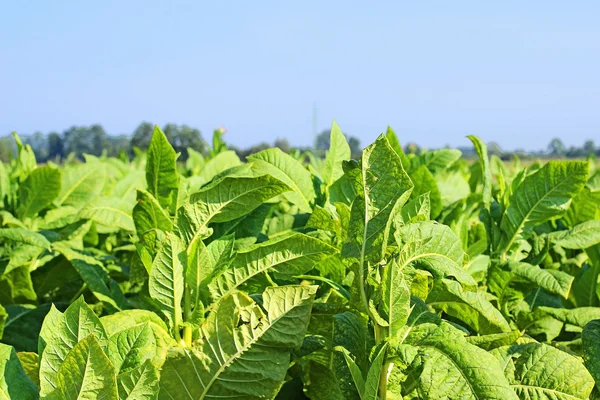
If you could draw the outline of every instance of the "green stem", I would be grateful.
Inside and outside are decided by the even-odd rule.
[[[382,368],[379,384],[379,399],[382,400],[386,400],[387,398],[387,385],[389,373],[392,367],[393,367],[393,363],[391,362],[385,362]]]
[[[185,285],[184,298],[184,322],[189,323],[191,316],[191,307],[190,290],[188,286],[189,285]],[[183,339],[186,347],[191,347],[192,341],[192,328],[190,325],[186,324],[183,329]]]

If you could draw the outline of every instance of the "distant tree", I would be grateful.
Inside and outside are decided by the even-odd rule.
[[[490,142],[487,144],[488,152],[491,155],[501,156],[503,153],[503,151],[499,144],[495,142]]]
[[[354,159],[359,159],[362,151],[362,147],[360,145],[360,141],[357,137],[349,136],[351,137],[347,137],[349,146],[351,151],[351,157]]]
[[[583,147],[584,153],[585,156],[596,153],[596,146],[593,140],[586,140],[584,143]]]
[[[130,143],[130,138],[126,135],[119,135],[117,136],[109,136],[109,142],[110,142],[108,155],[115,157],[121,155],[121,153],[127,154],[131,154]]]
[[[163,129],[163,131],[176,152],[181,152],[180,160],[186,160],[188,156],[187,149],[188,147],[204,154],[206,154],[207,147],[206,143],[202,138],[201,133],[198,129],[192,128],[186,125],[179,126],[174,124],[167,124]]]
[[[315,149],[320,150],[327,151],[330,146],[330,138],[331,130],[327,129],[318,134],[315,139],[314,144]],[[352,158],[358,158],[362,150],[359,139],[353,136],[350,136],[344,133],[351,150]]]
[[[274,147],[276,147],[286,153],[289,153],[291,149],[291,147],[287,139],[283,138],[284,139],[279,138],[277,139],[276,139],[274,143]]]
[[[135,130],[131,139],[130,143],[132,147],[137,147],[145,151],[148,147],[154,130],[154,125],[148,122],[142,122]]]
[[[72,153],[81,158],[83,154],[89,154],[97,156],[100,156],[104,150],[108,149],[110,142],[108,136],[101,125],[96,124],[89,127],[72,127],[63,133],[63,137],[65,152],[67,155]]]
[[[549,143],[548,148],[548,152],[553,155],[558,156],[563,156],[565,155],[567,151],[566,147],[563,142],[559,139],[555,138]]]
[[[49,143],[47,144],[48,148],[48,159],[56,160],[64,158],[64,145],[63,140],[59,134],[55,132],[53,132],[48,135],[47,142]]]
[[[404,152],[410,154],[419,154],[422,152],[422,148],[417,144],[413,142],[410,142],[406,144],[404,148]]]

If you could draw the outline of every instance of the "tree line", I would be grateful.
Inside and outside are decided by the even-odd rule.
[[[31,146],[36,155],[38,162],[54,161],[59,162],[70,156],[82,158],[85,153],[97,156],[105,155],[131,158],[137,150],[143,151],[147,149],[155,126],[148,122],[142,122],[130,135],[109,135],[100,124],[85,126],[74,126],[60,133],[52,132],[45,134],[41,132],[20,136],[24,143]],[[515,154],[521,156],[547,156],[561,158],[582,158],[591,155],[600,155],[600,148],[591,140],[585,141],[582,147],[573,146],[567,147],[559,138],[553,138],[546,149],[532,152],[523,150],[503,151],[497,143],[491,141],[488,145],[489,152],[508,159]],[[185,161],[188,157],[187,149],[191,148],[205,155],[208,153],[210,147],[198,129],[189,126],[169,123],[162,127],[163,131],[176,151],[181,153],[179,160]],[[286,138],[278,138],[272,143],[262,142],[247,148],[241,148],[231,145],[227,146],[236,152],[242,159],[249,155],[268,148],[277,147],[288,153],[293,149]],[[321,155],[329,148],[330,129],[322,130],[315,138],[312,147],[297,149],[301,151],[312,150]],[[0,138],[0,160],[7,163],[16,153],[16,145],[11,135]],[[358,157],[362,149],[359,139],[353,136],[346,135],[353,157]],[[404,146],[405,152],[418,154],[424,149],[412,142]],[[458,148],[466,155],[474,153],[474,149],[470,147]]]

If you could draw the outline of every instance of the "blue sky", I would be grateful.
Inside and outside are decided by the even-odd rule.
[[[286,136],[294,146],[312,142],[312,108],[317,104],[319,129],[327,128],[335,118],[344,131],[368,144],[390,124],[404,143],[413,141],[428,147],[467,145],[466,134],[477,134],[487,141],[497,141],[504,148],[542,149],[555,136],[577,146],[590,137],[600,143],[600,1],[382,1],[378,2],[330,1],[101,1],[50,1],[16,1],[0,3],[0,136],[14,130],[23,133],[61,131],[72,125],[102,124],[110,134],[131,133],[142,120],[161,124],[171,122],[199,127],[206,138],[220,124],[228,128],[227,141],[242,146]]]

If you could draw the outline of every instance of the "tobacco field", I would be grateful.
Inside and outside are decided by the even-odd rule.
[[[85,162],[38,165],[32,150],[16,137],[18,156],[0,168],[0,399],[45,399],[160,400],[242,399],[387,400],[430,399],[567,400],[600,398],[600,173],[589,161],[551,161],[523,167],[488,155],[484,142],[469,136],[479,156],[475,163],[465,161],[458,150],[442,149],[405,155],[396,134],[389,128],[354,161],[344,135],[334,122],[326,157],[274,148],[255,153],[242,162],[216,131],[209,155],[193,152],[183,163],[157,127],[147,153],[138,152],[134,159],[86,156]]]

